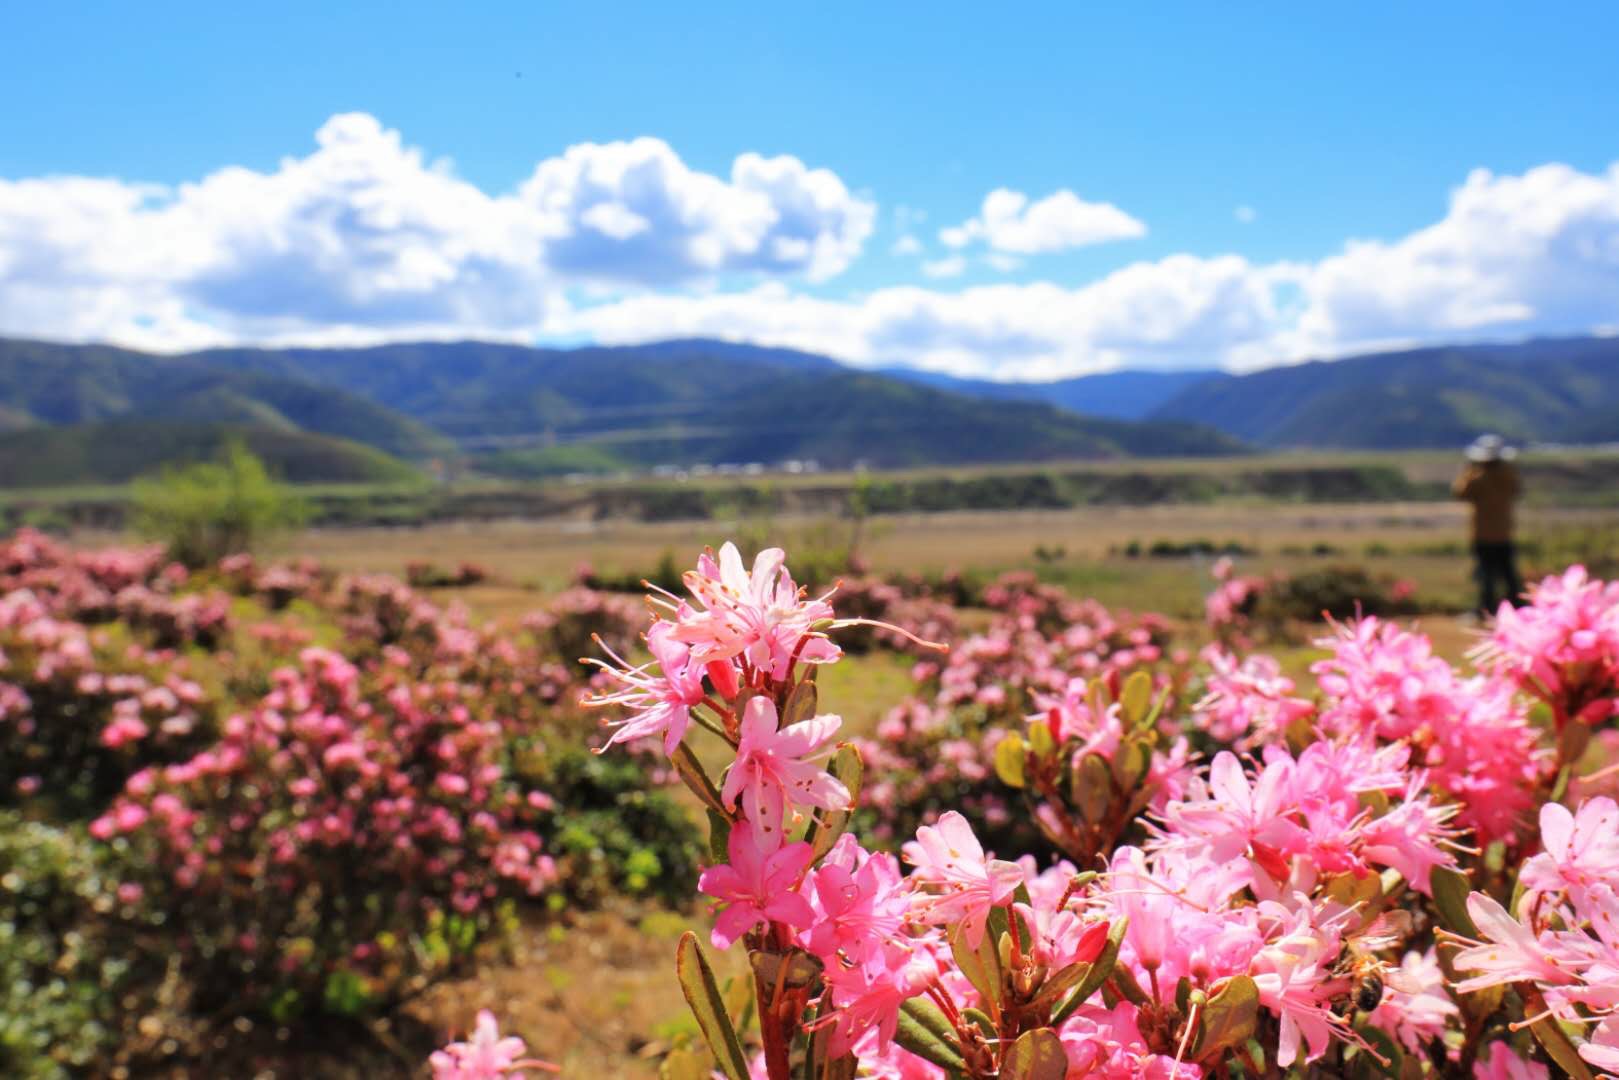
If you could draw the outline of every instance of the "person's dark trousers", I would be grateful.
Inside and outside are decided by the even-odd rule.
[[[1523,588],[1516,567],[1514,545],[1510,542],[1474,542],[1474,551],[1476,562],[1475,574],[1480,588],[1480,611],[1486,615],[1494,615],[1503,599],[1519,604]]]

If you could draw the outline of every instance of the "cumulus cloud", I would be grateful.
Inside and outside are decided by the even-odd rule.
[[[659,139],[579,145],[540,163],[518,191],[492,196],[424,157],[369,114],[342,114],[321,126],[314,151],[265,173],[231,166],[174,189],[80,177],[0,180],[0,331],[175,348],[237,340],[355,341],[418,336],[531,336],[566,306],[568,289],[690,285],[726,275],[801,276],[818,282],[836,274],[857,256],[872,227],[876,207],[852,194],[836,175],[791,158],[741,154],[726,179],[690,169]]]
[[[1392,243],[1356,240],[1312,269],[1305,286],[1307,302],[1297,329],[1304,343],[1339,349],[1348,344],[1474,337],[1486,334],[1560,334],[1613,325],[1619,306],[1619,162],[1593,176],[1561,164],[1546,164],[1519,176],[1499,176],[1476,169],[1453,194],[1444,219]]]
[[[866,365],[902,363],[962,373],[1013,378],[1047,378],[1132,364],[1169,366],[1220,365],[1241,369],[1388,347],[1619,329],[1619,163],[1596,175],[1553,163],[1514,177],[1476,171],[1451,196],[1446,215],[1435,224],[1393,241],[1354,241],[1320,262],[1255,264],[1238,256],[1200,257],[1185,254],[1131,264],[1091,283],[1069,288],[1042,282],[975,287],[953,292],[916,288],[886,288],[846,301],[814,300],[777,289],[704,297],[636,298],[570,313],[561,320],[578,331],[621,343],[674,334],[702,334],[817,349]]]
[[[906,234],[897,238],[889,250],[891,255],[903,257],[919,255],[923,249],[922,244],[914,235]]]
[[[871,234],[876,209],[833,174],[791,158],[741,154],[724,177],[692,169],[659,139],[575,146],[541,162],[516,190],[492,195],[428,159],[370,116],[349,113],[322,126],[314,150],[265,172],[230,166],[174,189],[80,176],[0,180],[0,333],[178,349],[229,342],[350,344],[428,338],[637,341],[690,334],[795,346],[870,365],[901,363],[996,377],[1053,377],[1129,364],[1254,366],[1389,346],[1614,329],[1619,309],[1619,163],[1595,174],[1552,163],[1515,176],[1476,171],[1455,190],[1441,219],[1404,237],[1354,241],[1315,263],[1257,263],[1236,255],[1174,255],[1131,263],[1090,282],[1015,281],[953,289],[946,280],[978,262],[1009,272],[1027,256],[1128,227],[1064,192],[1033,203],[1016,192],[992,193],[980,215],[943,238],[954,247],[922,269],[940,280],[841,296],[797,283],[823,282],[856,259]],[[896,248],[910,255],[922,212],[903,207]]]
[[[807,297],[777,285],[743,292],[696,296],[644,295],[573,311],[558,326],[605,342],[624,343],[674,336],[709,336],[798,347],[869,365],[907,364],[954,372],[1022,378],[1047,378],[1114,367],[1129,360],[1182,365],[1211,363],[1268,332],[1277,322],[1275,278],[1292,272],[1255,267],[1235,255],[1209,260],[1180,254],[1161,261],[1131,265],[1088,285],[1070,289],[1047,283],[978,286],[951,293],[916,287],[883,288],[851,301]]]
[[[641,138],[627,142],[579,145],[541,163],[519,190],[518,200],[537,214],[549,265],[563,275],[619,283],[665,285],[725,273],[805,274],[813,281],[825,280],[844,270],[859,253],[874,224],[875,206],[854,196],[833,172],[810,168],[791,156],[767,158],[749,152],[736,158],[729,180],[690,169],[662,139]]]
[[[1082,200],[1072,190],[1062,189],[1033,203],[1023,192],[1002,188],[990,192],[983,201],[979,215],[961,224],[940,230],[939,237],[946,246],[958,249],[981,240],[994,251],[1018,254],[1048,253],[1145,235],[1146,226],[1111,203],[1093,203]]]

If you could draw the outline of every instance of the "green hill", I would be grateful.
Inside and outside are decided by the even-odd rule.
[[[249,371],[232,371],[185,356],[160,356],[104,346],[83,346],[0,339],[0,430],[18,428],[24,419],[32,424],[58,426],[141,420],[247,424],[300,430],[359,442],[400,458],[425,459],[449,453],[453,444],[429,426],[343,389],[310,381]]]
[[[277,478],[296,483],[407,483],[421,480],[421,473],[382,452],[352,441],[283,428],[166,421],[144,422],[115,421],[36,429],[0,434],[0,487],[21,488],[123,483],[167,465],[216,459],[229,438],[241,438]]]
[[[149,463],[191,453],[199,428],[241,427],[260,441],[279,433],[285,453],[300,434],[339,437],[413,461],[456,454],[476,471],[514,477],[710,464],[765,464],[812,459],[827,467],[886,467],[1233,453],[1241,444],[1207,427],[1170,422],[1145,424],[1083,417],[1044,402],[989,399],[848,368],[822,356],[694,339],[643,346],[542,349],[484,343],[410,344],[361,349],[218,350],[161,358],[108,347],[0,341],[0,408],[8,410],[1,430],[30,426],[54,433],[28,461],[41,483],[68,483],[67,475],[106,482],[132,473],[121,459],[89,444],[116,431],[155,443],[136,454]],[[298,475],[321,480],[318,455],[296,455]]]
[[[663,464],[736,463],[813,459],[833,467],[863,462],[880,466],[1235,452],[1239,443],[1202,426],[1178,424],[1143,425],[1086,419],[1039,402],[988,400],[874,373],[857,372],[816,354],[691,339],[643,346],[542,349],[483,343],[426,343],[353,350],[219,350],[196,355],[198,360],[230,369],[328,383],[411,415],[458,439],[482,470],[511,477],[642,468]]]
[[[1531,341],[1519,344],[1440,347],[1316,362],[1203,381],[1181,391],[1150,414],[1154,419],[1203,422],[1256,445],[1367,449],[1460,447],[1483,431],[1495,431],[1513,440],[1576,443],[1619,442],[1619,337]]]

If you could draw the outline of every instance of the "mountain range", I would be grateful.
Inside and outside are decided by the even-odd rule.
[[[1214,371],[1123,371],[1043,383],[998,383],[902,369],[859,370],[813,353],[697,339],[634,346],[551,349],[477,342],[404,344],[342,349],[221,349],[166,357],[112,347],[0,339],[0,487],[120,482],[167,462],[209,456],[228,437],[242,437],[291,480],[309,481],[397,480],[430,461],[456,459],[476,473],[518,478],[676,466],[813,461],[830,468],[1229,454],[1256,447],[1391,448],[1459,445],[1486,429],[1523,441],[1595,442],[1619,440],[1619,338],[1588,338],[1444,347],[1308,363],[1240,375]]]

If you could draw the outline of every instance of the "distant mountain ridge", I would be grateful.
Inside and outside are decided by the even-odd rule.
[[[1459,445],[1488,429],[1520,441],[1599,442],[1619,440],[1619,338],[1587,337],[1513,344],[1436,347],[1301,364],[1239,375],[1211,371],[1117,372],[1044,383],[999,383],[914,371],[857,369],[813,353],[697,339],[563,349],[479,342],[414,343],[343,349],[223,349],[159,357],[120,348],[0,340],[0,486],[107,482],[136,468],[203,455],[230,431],[247,432],[292,479],[314,480],[409,475],[429,460],[456,458],[476,472],[516,478],[685,466],[813,460],[828,468],[946,465],[1236,453],[1247,447],[1394,449]],[[122,442],[124,455],[106,453],[108,441]]]
[[[643,346],[546,349],[478,342],[401,344],[355,349],[219,349],[168,358],[114,348],[0,340],[0,430],[50,430],[36,454],[0,454],[0,484],[108,482],[116,462],[85,450],[96,442],[98,424],[149,425],[142,429],[182,460],[196,456],[209,439],[156,438],[156,430],[238,427],[273,447],[288,448],[288,436],[342,440],[410,462],[458,455],[475,471],[518,477],[704,464],[813,460],[827,467],[924,465],[1233,453],[1241,444],[1201,424],[1140,424],[1083,417],[1043,402],[987,399],[857,370],[815,354],[699,340],[661,342]],[[320,479],[319,455],[284,453],[298,479]],[[348,459],[336,471],[351,477],[357,464]]]
[[[1272,368],[1240,376],[1228,375],[1184,388],[1147,414],[1149,420],[1205,422],[1243,441],[1265,447],[1385,449],[1459,446],[1488,430],[1519,442],[1598,443],[1619,441],[1619,337],[1583,337],[1514,343],[1431,347]]]
[[[897,378],[980,397],[1013,400],[1043,401],[1079,414],[1119,420],[1141,420],[1181,391],[1208,381],[1229,377],[1214,368],[1177,371],[1124,370],[1043,382],[1001,382],[952,376],[917,369],[885,368],[880,371]]]

